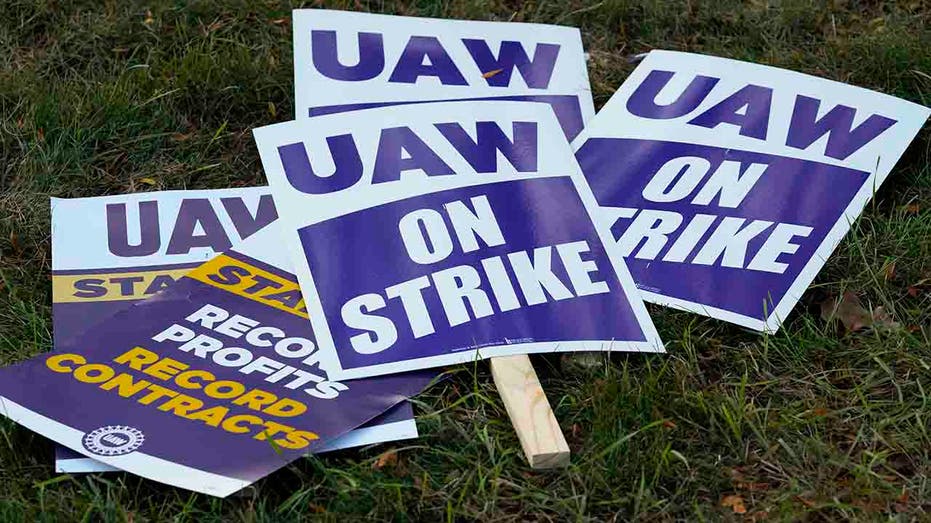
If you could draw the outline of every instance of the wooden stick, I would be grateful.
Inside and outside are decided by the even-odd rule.
[[[570,459],[570,450],[528,356],[523,355],[490,358],[490,362],[494,381],[505,406],[531,468],[538,469],[559,468],[568,466]]]

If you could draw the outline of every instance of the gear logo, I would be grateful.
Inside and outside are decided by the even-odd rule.
[[[82,441],[84,447],[93,454],[110,457],[128,454],[138,449],[144,442],[144,434],[139,430],[130,426],[114,425],[99,428],[85,435]]]

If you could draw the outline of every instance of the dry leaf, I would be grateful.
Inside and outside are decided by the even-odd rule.
[[[219,29],[225,25],[225,22],[219,19],[217,19],[207,26],[206,31],[207,33],[211,33]]]
[[[147,25],[151,25],[154,21],[154,19],[150,10],[146,10],[146,17],[144,20],[144,24]]]
[[[894,279],[896,271],[896,262],[893,262],[887,265],[884,272],[884,278],[887,282]]]
[[[153,186],[157,185],[157,181],[152,178],[145,177],[137,179],[139,182],[145,184],[152,186]]]
[[[890,329],[896,329],[901,326],[898,322],[894,321],[891,315],[885,311],[884,307],[880,306],[874,309],[872,313],[872,325],[875,327]]]
[[[806,499],[800,496],[796,496],[795,499],[799,501],[809,508],[813,508],[816,507],[816,503],[814,501]]]
[[[502,69],[496,69],[484,73],[483,72],[482,77],[486,79],[494,76],[502,72],[504,70]]]
[[[677,427],[676,423],[674,421],[670,420],[666,419],[668,420],[664,420],[662,424],[665,428],[669,429],[673,429]]]
[[[729,495],[723,497],[720,502],[721,507],[727,507],[731,508],[734,513],[739,514],[743,514],[747,512],[744,502],[741,496],[737,495]]]
[[[830,321],[835,318],[839,320],[848,331],[856,331],[861,330],[871,325],[873,320],[871,314],[862,305],[857,295],[849,291],[844,293],[840,299],[827,300],[821,304],[821,317],[826,321]]]
[[[269,113],[272,118],[274,118],[277,116],[277,112],[275,104],[273,102],[269,101],[268,103],[267,101],[267,108]]]
[[[396,450],[393,449],[380,454],[374,463],[373,462],[372,468],[376,470],[380,470],[387,466],[391,465],[392,466],[397,464],[398,458]]]
[[[579,424],[575,423],[576,424],[573,424],[571,429],[571,433],[574,438],[578,438],[581,436],[582,432],[581,426]]]

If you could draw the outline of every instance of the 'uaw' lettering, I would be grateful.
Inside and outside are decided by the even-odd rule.
[[[723,124],[736,126],[740,135],[766,141],[769,129],[773,89],[764,86],[749,84],[729,94],[719,102],[697,114],[699,106],[714,93],[720,97],[719,78],[701,75],[696,75],[688,80],[688,84],[678,92],[667,87],[676,74],[672,71],[652,70],[627,100],[627,110],[634,115],[651,119],[667,119],[688,118],[688,124],[713,129]],[[896,120],[877,114],[871,114],[865,120],[857,116],[857,109],[837,103],[828,110],[822,108],[821,100],[799,94],[796,98],[784,144],[789,147],[806,150],[826,135],[825,156],[843,160],[873,140],[896,123]]]
[[[479,262],[480,267],[464,264],[451,267],[386,287],[382,292],[364,294],[348,300],[341,308],[341,317],[346,326],[362,332],[351,337],[349,341],[356,352],[364,354],[378,353],[392,347],[398,340],[398,330],[392,318],[375,314],[387,308],[402,309],[414,338],[421,338],[436,333],[437,315],[428,310],[424,293],[434,293],[441,303],[446,323],[453,327],[495,314],[555,301],[610,292],[608,284],[597,278],[598,265],[590,257],[589,243],[583,240],[511,252],[504,255],[486,257]],[[454,201],[443,205],[444,216],[439,210],[428,208],[413,211],[400,218],[399,231],[410,260],[422,266],[443,262],[456,251],[468,253],[487,247],[498,247],[507,243],[487,197],[483,195],[471,198],[470,202]],[[512,284],[507,267],[514,275],[518,285]],[[446,219],[453,228],[450,232]]]
[[[559,44],[537,43],[531,58],[519,41],[502,41],[496,54],[484,40],[464,38],[454,44],[463,46],[482,75],[467,75],[477,81],[479,77],[491,87],[509,87],[515,67],[528,88],[543,89],[548,87],[560,49]],[[374,79],[384,72],[387,58],[382,34],[375,32],[360,32],[356,34],[358,62],[349,66],[340,61],[336,30],[312,30],[311,35],[312,62],[319,73],[331,79],[343,81],[362,81]],[[444,85],[466,86],[470,84],[438,37],[414,35],[410,37],[399,56],[389,58],[395,63],[387,82],[405,84],[414,84],[422,77],[432,78]]]
[[[665,250],[661,260],[669,262],[686,262],[699,265],[713,265],[720,262],[720,266],[776,273],[783,273],[789,265],[779,260],[781,256],[794,254],[801,246],[794,240],[809,236],[813,229],[807,226],[710,214],[696,214],[683,226],[685,219],[679,212],[651,209],[611,208],[618,216],[614,226],[628,224],[618,240],[623,256],[653,261]],[[724,160],[714,170],[707,159],[699,157],[677,157],[669,160],[654,174],[642,191],[643,197],[649,201],[667,203],[688,200],[693,205],[737,208],[768,169],[767,164],[739,162]],[[769,235],[748,262],[749,243],[765,233]]]
[[[183,199],[173,222],[165,253],[171,255],[188,253],[195,248],[208,248],[216,252],[223,252],[232,246],[231,231],[226,230],[216,210],[209,199],[203,198]],[[130,226],[126,204],[107,204],[106,211],[109,252],[120,257],[140,257],[152,255],[160,251],[163,239],[159,221],[159,206],[156,200],[138,202],[138,229]],[[224,211],[232,224],[239,239],[245,239],[278,218],[271,195],[265,194],[260,197],[258,207],[254,213],[248,209],[244,201],[236,196],[219,199]],[[130,240],[130,230],[139,230],[139,240],[135,242]]]
[[[455,174],[452,168],[428,145],[429,141],[408,126],[382,129],[374,160],[364,162],[352,134],[332,136],[326,139],[334,170],[328,174],[319,173],[313,166],[304,142],[278,146],[278,153],[288,180],[295,189],[308,194],[322,194],[344,190],[358,183],[362,178],[365,165],[374,165],[372,184],[386,183],[399,180],[404,172],[419,171],[428,176],[446,176]],[[537,170],[537,122],[512,122],[512,139],[493,121],[476,122],[475,139],[458,123],[437,123],[433,127],[477,173],[493,173],[498,171],[498,156],[502,156],[519,172],[532,172]]]

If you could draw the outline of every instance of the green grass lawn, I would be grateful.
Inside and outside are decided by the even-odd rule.
[[[421,439],[303,459],[232,498],[220,501],[123,474],[55,475],[50,442],[5,420],[0,421],[0,521],[41,520],[142,521],[167,519],[272,521],[308,519],[518,520],[737,519],[931,519],[931,177],[928,132],[923,131],[777,336],[762,336],[686,313],[650,308],[670,354],[663,356],[597,356],[583,366],[578,360],[538,359],[536,365],[574,454],[568,470],[540,473],[529,471],[485,365],[467,366],[417,400]],[[291,4],[271,2],[87,2],[4,0],[0,4],[0,365],[11,364],[51,349],[49,196],[73,197],[168,189],[218,188],[264,184],[250,129],[292,117]],[[847,82],[931,106],[931,7],[925,2],[778,2],[609,0],[591,4],[576,0],[357,2],[332,3],[335,7],[413,15],[558,23],[579,26],[591,58],[589,69],[597,106],[603,104],[632,69],[625,57],[655,48],[700,52],[775,65]],[[822,302],[847,291],[857,294],[866,309],[881,308],[897,325],[851,332],[821,317]]]

